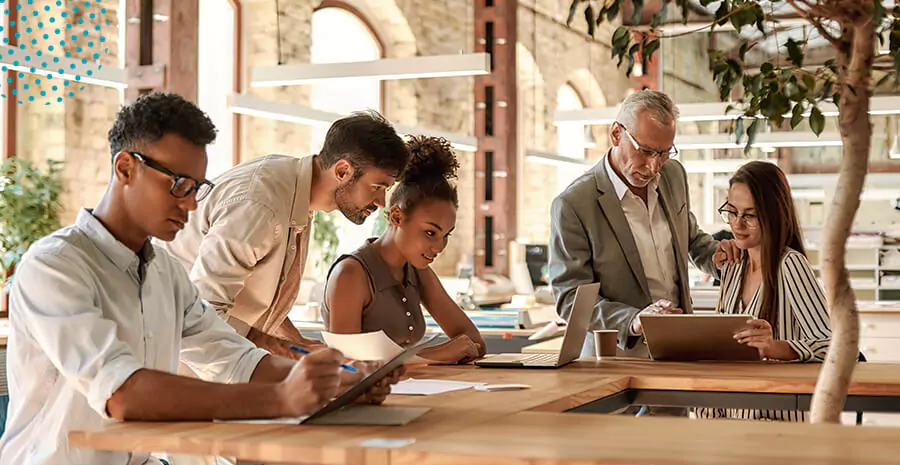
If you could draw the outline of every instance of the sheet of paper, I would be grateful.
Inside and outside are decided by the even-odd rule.
[[[383,361],[392,359],[403,351],[402,347],[398,345],[385,334],[383,330],[374,332],[351,334],[338,334],[322,331],[323,339],[327,345],[342,352],[345,357],[357,360],[374,360]]]
[[[391,394],[400,395],[432,395],[473,388],[485,384],[483,383],[454,381],[434,379],[416,379],[410,378],[401,381],[391,387]]]

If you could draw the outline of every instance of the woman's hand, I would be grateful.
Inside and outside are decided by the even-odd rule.
[[[786,341],[775,340],[773,334],[773,329],[769,322],[763,319],[751,319],[747,321],[748,327],[734,335],[734,339],[740,343],[759,349],[760,359],[789,360],[796,360],[798,357],[796,353]]]
[[[438,345],[424,350],[419,353],[419,357],[439,363],[448,363],[452,364],[461,363],[466,363],[480,358],[481,350],[481,345],[473,341],[467,335],[463,334],[456,337],[447,342]]]

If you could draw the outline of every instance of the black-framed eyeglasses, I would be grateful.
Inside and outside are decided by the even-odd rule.
[[[658,151],[654,149],[644,146],[636,141],[636,139],[632,136],[627,128],[621,123],[617,122],[630,141],[634,148],[643,155],[648,158],[661,157],[667,160],[667,159],[677,157],[678,151],[674,145],[668,149],[663,151]]]
[[[182,198],[189,196],[191,193],[196,192],[196,200],[200,201],[207,197],[215,185],[208,180],[198,181],[188,176],[176,174],[145,155],[137,152],[129,152],[143,164],[148,167],[164,174],[172,178],[172,184],[170,188],[170,193],[173,197]]]
[[[740,214],[736,211],[726,208],[728,206],[728,202],[726,202],[717,210],[723,220],[730,225],[735,225],[739,220],[749,229],[755,229],[759,227],[759,221],[757,216],[753,214]]]

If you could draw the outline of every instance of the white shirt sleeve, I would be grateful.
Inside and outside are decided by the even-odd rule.
[[[192,284],[183,268],[171,260],[173,272],[176,276],[176,288],[179,295],[178,302],[185,303],[180,358],[204,380],[227,383],[240,383],[249,381],[259,362],[269,353],[257,347],[251,342],[238,334],[234,329],[218,316],[212,306],[200,298],[198,288]]]
[[[128,345],[117,337],[117,324],[104,316],[94,299],[94,286],[84,279],[85,270],[79,266],[79,257],[50,253],[33,254],[19,265],[10,297],[10,307],[15,318],[20,319],[53,365],[67,381],[86,397],[92,409],[105,418],[109,418],[106,408],[107,401],[131,375],[143,367],[134,357]]]

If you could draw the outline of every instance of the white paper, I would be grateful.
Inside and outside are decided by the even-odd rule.
[[[338,334],[325,331],[321,333],[326,344],[330,347],[339,350],[345,357],[356,360],[375,361],[387,361],[401,353],[404,349],[388,337],[383,330],[374,332],[351,334]]]
[[[416,379],[410,378],[401,381],[391,387],[391,394],[398,395],[424,395],[424,396],[468,389],[483,385],[485,383],[455,381],[432,379]]]

